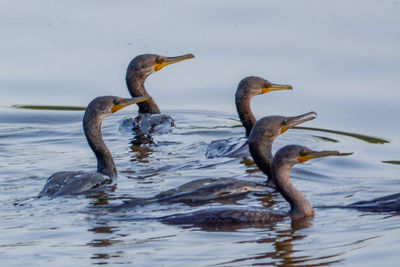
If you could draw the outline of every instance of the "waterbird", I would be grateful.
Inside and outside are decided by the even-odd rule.
[[[293,89],[291,85],[272,83],[263,78],[252,76],[241,79],[238,85],[235,96],[235,101],[237,112],[241,122],[245,129],[245,138],[232,138],[224,140],[216,140],[210,143],[206,151],[206,157],[208,158],[223,157],[232,155],[240,151],[247,146],[247,137],[249,136],[252,129],[257,120],[253,114],[250,107],[250,101],[252,97],[273,91],[282,90],[288,90]]]
[[[126,82],[128,90],[132,97],[148,96],[149,95],[145,89],[144,82],[149,75],[160,70],[166,66],[189,59],[194,58],[194,54],[187,54],[175,57],[169,57],[153,54],[142,54],[144,55],[139,55],[132,59],[127,69],[126,76]],[[148,101],[138,103],[139,111],[139,115],[133,119],[131,118],[123,120],[121,126],[124,127],[132,128],[137,135],[148,135],[154,133],[166,133],[171,132],[174,125],[174,120],[169,116],[161,113],[160,109],[152,98]]]
[[[67,171],[56,172],[48,178],[43,188],[39,194],[39,197],[44,196],[50,196],[52,197],[66,195],[75,195],[88,192],[92,189],[97,188],[103,185],[112,183],[117,176],[117,172],[115,164],[111,154],[103,140],[101,132],[101,126],[102,122],[106,116],[130,105],[140,103],[151,99],[147,96],[143,96],[131,98],[122,98],[114,96],[101,96],[92,100],[87,107],[83,119],[83,127],[87,142],[97,158],[97,172]]]
[[[272,181],[271,166],[273,157],[271,152],[272,144],[275,138],[289,129],[295,126],[316,118],[317,114],[314,112],[309,112],[301,115],[292,117],[276,116],[268,116],[260,119],[255,125],[249,137],[249,143],[250,151],[259,168],[269,177],[266,183],[255,182],[230,178],[208,179],[199,179],[184,184],[176,188],[161,192],[153,197],[145,198],[133,198],[118,206],[112,208],[113,211],[129,208],[139,205],[143,205],[153,203],[175,203],[177,202],[189,204],[200,204],[217,200],[239,198],[246,195],[250,192],[267,192],[275,189]]]
[[[222,227],[232,225],[255,226],[261,226],[270,223],[282,220],[286,217],[290,217],[293,219],[299,219],[312,216],[314,212],[313,208],[304,196],[292,184],[289,176],[290,170],[293,165],[307,161],[311,159],[329,156],[344,156],[352,153],[341,153],[337,151],[314,151],[306,147],[298,145],[287,145],[277,151],[273,159],[272,166],[272,176],[275,184],[278,191],[290,205],[290,209],[288,213],[280,212],[274,212],[263,209],[247,208],[249,209],[229,209],[223,208],[209,209],[205,209],[186,214],[179,214],[171,215],[159,218],[163,223],[175,225],[180,225],[206,227]],[[254,159],[258,165],[261,163],[268,165],[266,161],[263,162],[258,159]]]

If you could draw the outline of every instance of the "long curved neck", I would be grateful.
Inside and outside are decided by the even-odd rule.
[[[250,103],[251,97],[247,95],[247,96],[240,95],[236,94],[235,101],[238,114],[241,121],[246,130],[246,137],[248,137],[253,127],[256,122],[256,119],[251,111],[250,107]]]
[[[126,83],[129,91],[132,97],[147,96],[148,96],[148,94],[144,86],[144,82],[147,77],[147,76],[140,75],[138,74],[134,71],[129,71],[129,68],[126,77]],[[150,100],[143,102],[137,104],[139,108],[139,114],[149,113],[152,114],[161,114],[160,110],[157,105],[152,98]]]
[[[252,157],[254,161],[263,173],[267,175],[268,177],[267,181],[267,185],[273,186],[272,172],[271,169],[273,157],[271,150],[272,148],[273,139],[261,139],[259,140],[255,140],[258,142],[252,142],[250,139],[249,146],[249,150]]]
[[[97,172],[98,172],[110,177],[117,177],[117,172],[115,164],[111,154],[108,149],[103,140],[101,132],[101,125],[103,117],[99,116],[94,112],[87,110],[84,116],[83,121],[83,126],[86,138],[89,144],[97,159]]]
[[[289,214],[292,217],[297,218],[309,216],[315,214],[311,206],[304,196],[294,187],[290,180],[289,174],[291,166],[287,164],[281,162],[277,164],[273,163],[273,175],[275,184],[277,189],[281,194],[290,204],[291,208]]]

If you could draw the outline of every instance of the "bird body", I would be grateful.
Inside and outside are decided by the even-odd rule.
[[[173,128],[175,124],[173,118],[166,114],[155,114],[145,113],[139,115],[135,117],[132,123],[132,127],[135,134],[151,135],[152,134],[164,134],[171,133]]]
[[[127,201],[123,204],[112,208],[113,211],[116,211],[134,207],[140,205],[145,205],[153,203],[167,204],[168,203],[184,203],[190,205],[197,205],[227,199],[232,199],[237,200],[245,196],[250,192],[258,192],[263,193],[267,191],[268,189],[264,183],[260,183],[248,181],[243,181],[231,178],[222,178],[218,179],[200,179],[189,182],[175,188],[161,192],[153,197],[145,198],[133,198]]]
[[[269,212],[264,210],[252,208],[244,210],[242,209],[230,209],[218,208],[220,209],[205,210],[201,210],[196,212],[185,214],[180,214],[168,216],[160,219],[163,223],[175,225],[192,225],[197,226],[220,227],[228,226],[233,225],[263,225],[275,222],[283,219],[288,216],[284,214],[278,214]]]
[[[208,145],[206,153],[206,157],[210,159],[212,158],[227,157],[239,157],[243,155],[247,155],[248,153],[248,142],[247,137],[232,137],[230,138],[221,140],[217,140],[213,141]]]
[[[372,212],[399,212],[400,210],[400,193],[396,193],[396,194],[389,195],[382,197],[381,197],[367,201],[361,201],[350,204],[344,207],[349,208],[356,209],[361,211]]]
[[[58,196],[73,195],[83,194],[93,189],[112,183],[113,179],[105,175],[98,172],[69,171],[63,171],[52,174],[47,180],[45,185],[39,194],[39,196],[50,196],[54,197]]]
[[[318,206],[318,208],[331,208],[350,209],[354,209],[359,211],[368,212],[375,212],[379,213],[382,212],[396,212],[396,213],[400,211],[400,193],[395,193],[397,194],[393,194],[377,198],[371,200],[361,201],[356,202],[346,205],[340,206],[342,205],[322,206]]]

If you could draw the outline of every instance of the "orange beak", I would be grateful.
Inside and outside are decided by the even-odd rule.
[[[184,55],[176,57],[164,57],[161,59],[161,63],[156,63],[154,66],[154,70],[155,72],[158,71],[164,67],[168,65],[180,62],[184,60],[190,59],[195,57],[194,56],[193,54],[187,54],[185,55]]]
[[[148,96],[145,96],[141,97],[137,97],[133,98],[121,99],[118,104],[114,105],[111,109],[111,112],[114,113],[119,110],[130,105],[135,104],[146,101],[147,101],[151,98]]]

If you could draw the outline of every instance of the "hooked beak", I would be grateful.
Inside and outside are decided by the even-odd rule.
[[[156,63],[154,66],[154,71],[158,71],[164,67],[168,65],[172,64],[185,60],[189,59],[194,58],[194,55],[192,54],[188,54],[184,55],[175,57],[163,57],[161,63]]]
[[[114,105],[111,109],[111,112],[114,113],[119,110],[130,105],[135,104],[146,101],[147,101],[151,98],[148,96],[141,96],[143,97],[139,97],[131,98],[121,99],[118,104]]]
[[[292,86],[290,85],[280,84],[276,84],[270,83],[268,86],[263,88],[262,90],[262,94],[273,91],[282,90],[291,90],[292,88]]]
[[[293,117],[289,117],[286,119],[286,123],[281,129],[281,133],[283,133],[289,129],[295,127],[295,126],[303,123],[314,119],[317,117],[317,113],[315,112],[310,112],[297,116]]]
[[[300,162],[304,162],[314,158],[317,158],[331,156],[346,156],[354,154],[352,153],[342,153],[338,151],[313,151],[303,156],[298,157],[297,160]]]

